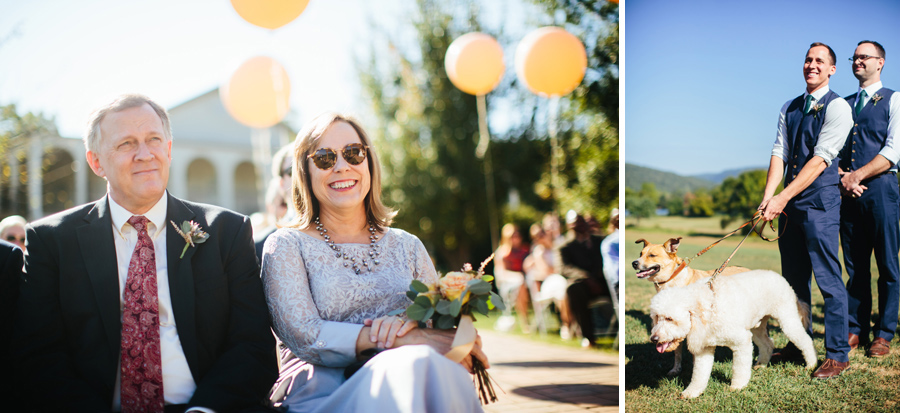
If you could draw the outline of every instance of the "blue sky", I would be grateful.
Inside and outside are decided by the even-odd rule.
[[[305,11],[291,23],[272,31],[248,24],[234,11],[229,0],[160,0],[151,2],[111,0],[0,0],[0,105],[16,103],[20,110],[39,112],[55,118],[60,133],[66,137],[80,137],[85,122],[92,109],[123,93],[143,93],[169,108],[214,89],[228,79],[241,63],[255,55],[267,55],[280,62],[287,70],[291,83],[291,112],[285,119],[297,128],[321,111],[334,110],[356,113],[365,120],[370,105],[363,99],[354,57],[374,53],[372,43],[384,43],[370,31],[371,22],[388,31],[401,49],[414,44],[412,28],[406,23],[416,2],[411,0],[311,0]],[[523,33],[533,28],[519,22],[534,23],[533,6],[526,0],[491,0],[482,2],[482,23],[488,27],[504,26]],[[508,72],[512,71],[513,44],[506,56]]]
[[[876,40],[886,48],[886,59],[882,80],[887,88],[900,89],[900,1],[849,1],[843,0],[795,1],[791,0],[725,1],[700,0],[684,2],[640,0],[624,1],[623,65],[624,123],[621,131],[624,162],[685,175],[691,175],[747,167],[767,167],[775,134],[778,111],[785,102],[803,93],[805,86],[802,75],[803,59],[810,43],[818,41],[830,45],[837,55],[837,70],[830,82],[831,89],[843,96],[855,93],[858,87],[848,60],[860,40]]]

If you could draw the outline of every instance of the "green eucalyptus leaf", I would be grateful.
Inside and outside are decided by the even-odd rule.
[[[191,226],[189,222],[188,221],[184,221],[182,224],[181,228],[183,233],[186,234],[187,234],[190,232],[191,228]]]
[[[410,300],[414,301],[418,295],[417,292],[413,291],[408,291],[407,290],[406,295]]]
[[[454,327],[455,322],[455,318],[451,316],[447,315],[443,315],[437,320],[436,327],[438,329],[450,329]]]
[[[440,300],[435,307],[435,309],[439,314],[446,315],[450,313],[450,310],[451,302],[447,300]]]
[[[425,317],[424,315],[423,320],[426,320],[430,318],[435,314],[434,308],[432,307],[428,307],[426,310]]]
[[[397,309],[386,314],[389,316],[396,316],[404,313],[405,311],[406,313],[406,309]]]
[[[434,310],[429,307],[428,309],[417,304],[412,304],[407,308],[406,313],[409,318],[413,320],[421,321],[425,321],[429,318],[426,316],[427,310]]]
[[[423,307],[424,308],[433,308],[432,302],[427,296],[423,296],[421,295],[417,297],[416,297],[414,301],[417,304]]]
[[[461,300],[457,299],[450,302],[450,315],[454,317],[455,317],[459,316],[461,308],[462,305]]]
[[[494,277],[491,275],[483,275],[481,279],[486,282],[490,282],[494,280]]]
[[[484,315],[488,315],[488,310],[489,312],[488,306],[486,301],[482,299],[479,299],[475,301],[475,307],[477,311]]]
[[[418,280],[412,280],[410,284],[410,288],[415,291],[421,293],[428,292],[428,288],[425,284]]]
[[[491,303],[498,309],[502,311],[506,309],[505,303],[503,301],[501,297],[497,294],[493,292],[492,291],[490,295],[491,297]]]
[[[491,292],[491,285],[488,283],[481,280],[473,280],[468,283],[467,289],[473,294],[479,295],[482,294],[486,294]]]

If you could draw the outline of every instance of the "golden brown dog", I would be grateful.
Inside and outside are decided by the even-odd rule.
[[[712,276],[714,270],[699,270],[689,267],[683,259],[677,256],[677,251],[682,237],[676,237],[668,240],[662,244],[652,244],[644,239],[640,239],[634,242],[644,244],[639,259],[632,262],[632,266],[637,272],[637,278],[644,279],[654,283],[657,291],[673,287],[682,287],[693,283],[701,279]],[[681,373],[682,355],[682,349],[678,346],[670,349],[674,354],[674,367],[666,374],[673,376]],[[725,276],[750,271],[745,267],[728,266],[719,274]]]

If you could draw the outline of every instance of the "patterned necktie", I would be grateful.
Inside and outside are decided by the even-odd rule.
[[[855,107],[855,113],[858,115],[863,107],[864,105],[864,100],[867,95],[866,91],[864,89],[858,94],[857,101]]]
[[[804,114],[808,114],[810,112],[814,98],[811,94],[808,94],[806,98],[806,103],[804,109]]]
[[[138,241],[129,264],[126,284],[123,295],[124,307],[122,320],[121,343],[121,407],[123,413],[164,412],[164,402],[159,330],[159,315],[154,245],[147,232],[148,218],[141,216],[133,216],[127,221],[138,232]]]

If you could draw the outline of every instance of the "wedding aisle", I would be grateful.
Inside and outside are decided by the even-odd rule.
[[[619,363],[617,355],[544,344],[495,331],[481,330],[483,346],[491,361],[492,367],[489,372],[505,392],[497,391],[500,401],[484,407],[486,412],[506,412],[527,413],[550,412],[619,412]]]

